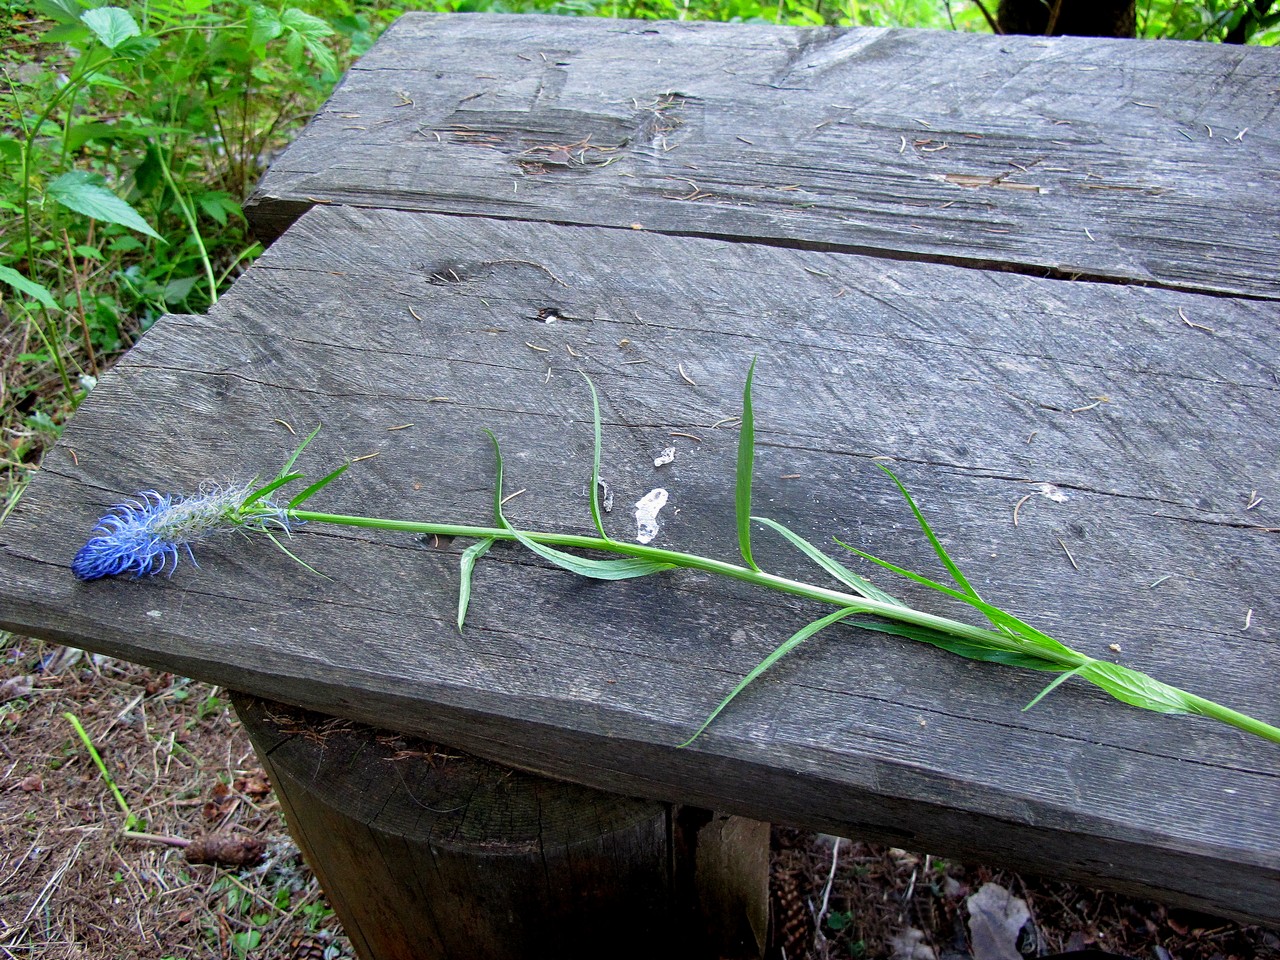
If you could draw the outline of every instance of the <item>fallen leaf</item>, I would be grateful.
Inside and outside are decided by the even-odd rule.
[[[907,927],[891,938],[890,943],[892,950],[892,960],[936,960],[936,954],[933,948],[928,944],[923,942],[925,935],[922,930],[912,927]]]
[[[34,677],[30,675],[21,675],[12,677],[0,684],[0,703],[27,696],[32,692],[34,684]]]
[[[966,902],[970,916],[969,927],[973,960],[1023,960],[1017,948],[1018,935],[1031,915],[1026,903],[998,884],[986,883]]]

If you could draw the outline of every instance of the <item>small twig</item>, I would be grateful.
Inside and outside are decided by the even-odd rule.
[[[697,386],[697,384],[684,370],[682,363],[678,363],[678,370],[681,377],[690,385]]]
[[[974,0],[975,4],[983,15],[994,34],[1001,35],[1004,34],[997,22],[992,16],[983,2],[983,0]]]

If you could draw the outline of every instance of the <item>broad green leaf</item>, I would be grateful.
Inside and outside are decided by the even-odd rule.
[[[0,282],[4,283],[40,303],[48,309],[58,310],[58,305],[51,292],[45,286],[26,277],[11,267],[0,265]]]
[[[582,375],[589,387],[591,395],[594,431],[593,464],[590,486],[590,508],[593,521],[599,534],[602,539],[609,539],[603,524],[599,501],[601,446],[601,422],[598,395],[593,383],[584,372]]]
[[[737,529],[740,552],[745,563],[753,570],[759,571],[752,554],[750,536],[753,461],[754,457],[754,423],[751,391],[756,360],[754,357],[749,368],[744,389],[736,472],[735,501]]]
[[[74,211],[98,220],[119,224],[157,239],[162,239],[129,204],[111,191],[105,184],[104,178],[100,175],[83,171],[72,171],[62,175],[47,186],[46,196]]]
[[[183,303],[201,278],[194,275],[187,277],[173,279],[164,284],[161,290],[161,297],[167,306],[173,306]]]
[[[458,631],[462,632],[471,594],[471,585],[473,569],[477,560],[488,552],[495,541],[493,538],[485,538],[469,546],[463,553],[461,559],[457,622]]]
[[[1198,712],[1193,701],[1186,692],[1157,680],[1143,673],[1118,664],[1095,660],[1084,665],[1079,671],[1079,675],[1102,689],[1115,698],[1126,703],[1156,712],[1173,714]]]
[[[126,10],[112,6],[107,6],[86,11],[81,17],[82,21],[108,49],[114,50],[128,38],[141,36],[141,31],[133,17]]]
[[[901,606],[901,602],[828,556],[811,543],[805,540],[783,525],[768,518],[756,516],[753,520],[774,530],[779,533],[830,575],[850,588],[860,595],[881,602]]]
[[[86,8],[75,0],[34,0],[32,5],[38,13],[61,24],[71,24],[78,23]]]
[[[9,136],[0,136],[0,159],[11,162],[17,162],[21,160],[23,151],[21,143],[13,137]]]
[[[280,21],[285,28],[295,32],[304,37],[319,38],[332,35],[334,30],[329,23],[322,19],[297,8],[288,8],[280,15]]]
[[[683,748],[693,743],[736,696],[783,657],[822,629],[859,612],[852,608],[842,608],[802,628],[768,655],[763,661],[750,671],[720,703],[703,722],[689,739],[677,746]]]

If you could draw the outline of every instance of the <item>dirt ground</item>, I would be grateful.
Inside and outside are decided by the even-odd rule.
[[[0,637],[0,958],[55,960],[187,960],[251,958],[301,960],[352,958],[351,948],[282,824],[276,800],[226,699],[207,685],[19,637]],[[969,931],[970,897],[986,887],[1024,904],[1029,918],[1015,941],[1020,955],[1031,957],[1089,948],[1145,960],[1280,960],[1280,934],[1061,883],[1044,882],[997,869],[779,828],[774,830],[773,897],[777,936],[773,955],[800,958],[893,958],[897,960],[985,960]],[[96,748],[121,797],[117,800],[67,715],[75,716]],[[189,862],[211,852],[221,855],[223,866]],[[223,850],[200,850],[200,838],[221,838]]]

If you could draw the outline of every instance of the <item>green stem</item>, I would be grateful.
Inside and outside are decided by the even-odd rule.
[[[990,647],[1027,654],[1059,665],[1065,671],[1074,670],[1092,662],[1088,657],[1068,648],[1054,650],[1004,631],[994,631],[908,607],[793,580],[743,566],[693,554],[591,536],[521,530],[522,537],[549,546],[594,550],[649,560],[679,568],[698,570],[865,614],[936,630]],[[296,521],[333,524],[435,536],[516,541],[515,533],[505,528],[411,521],[333,514],[294,509],[288,515]],[[1165,685],[1186,698],[1189,711],[1227,724],[1270,741],[1280,743],[1280,728],[1269,724],[1199,696]]]
[[[160,160],[160,168],[166,183],[173,194],[199,253],[209,287],[210,304],[216,304],[218,300],[218,286],[212,264],[193,212],[179,190],[171,172],[169,161],[165,158],[163,150],[157,150],[156,154]]]
[[[743,566],[693,554],[590,536],[521,530],[522,535],[535,542],[552,546],[596,550],[654,561],[680,568],[698,570],[739,580],[753,585],[836,606],[855,609],[859,612],[941,631],[1004,650],[1025,653],[1060,664],[1065,669],[1073,669],[1088,662],[1088,658],[1071,650],[1068,655],[1048,650],[1007,633],[984,629],[959,621],[910,608],[794,580]],[[511,531],[503,528],[395,520],[291,510],[290,517],[297,520],[440,536],[513,541],[517,538]]]

